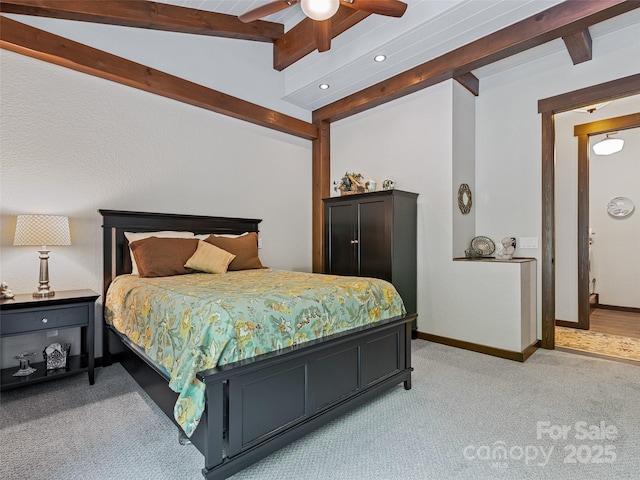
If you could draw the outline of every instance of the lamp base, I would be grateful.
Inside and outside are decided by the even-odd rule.
[[[35,292],[31,295],[35,298],[47,298],[55,296],[55,292],[53,291],[44,291],[40,292]]]
[[[33,293],[33,297],[38,298],[45,298],[52,297],[55,295],[55,291],[50,290],[49,281],[48,263],[49,255],[48,257],[49,249],[48,251],[44,245],[41,250],[38,250],[40,254],[39,258],[40,260],[39,282],[38,291]]]

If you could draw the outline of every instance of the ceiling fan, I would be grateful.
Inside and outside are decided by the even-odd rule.
[[[331,23],[330,19],[338,10],[341,4],[353,9],[393,17],[401,17],[406,10],[407,4],[398,0],[279,0],[270,2],[245,12],[238,17],[243,23],[248,23],[283,10],[299,3],[306,16],[314,20],[314,33],[317,47],[319,52],[330,50],[331,36]]]

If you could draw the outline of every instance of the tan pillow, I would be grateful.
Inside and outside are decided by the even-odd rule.
[[[134,241],[129,244],[138,267],[138,272],[141,277],[159,277],[177,275],[189,273],[184,266],[187,261],[196,251],[199,239],[193,238],[166,238],[150,237],[145,239]]]
[[[237,256],[228,252],[209,243],[199,240],[197,248],[195,252],[184,265],[187,268],[204,272],[217,274],[226,272],[230,263]]]
[[[235,238],[218,237],[214,235],[210,235],[205,241],[235,255],[235,259],[228,266],[228,271],[264,268],[258,256],[257,239],[258,241],[257,233],[253,232],[249,232],[248,234]]]

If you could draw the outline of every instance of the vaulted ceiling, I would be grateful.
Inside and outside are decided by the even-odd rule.
[[[258,21],[245,24],[238,20],[237,16],[250,9],[266,4],[271,0],[165,0],[158,3],[141,0],[101,0],[97,1],[53,0],[3,0],[0,6],[1,12],[72,20],[178,32],[186,34],[232,38],[238,41],[273,42],[272,62],[285,87],[282,99],[308,111],[312,111],[453,51],[527,18],[532,17],[563,2],[558,0],[406,0],[408,7],[402,18],[385,17],[342,7],[332,19],[332,50],[320,53],[315,48],[312,21],[306,18],[298,4]],[[558,51],[568,51],[567,60],[576,63],[589,59],[591,39],[640,20],[640,10],[623,15],[615,15],[589,27],[567,32],[564,44],[558,35],[546,41],[532,42],[531,46],[541,45],[514,58],[480,66],[471,73],[477,79],[520,62]],[[576,0],[572,3],[621,3],[611,0]],[[373,59],[376,54],[386,55],[386,61],[377,64]],[[323,83],[331,86],[326,91],[318,87]]]

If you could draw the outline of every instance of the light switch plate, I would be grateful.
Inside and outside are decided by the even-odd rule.
[[[536,237],[522,237],[519,239],[519,243],[517,246],[522,249],[537,249],[538,247],[538,238]]]

